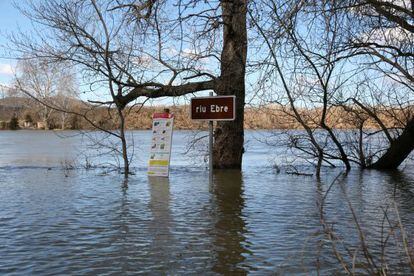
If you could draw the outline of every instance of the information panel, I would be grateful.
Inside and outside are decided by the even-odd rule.
[[[152,136],[150,154],[149,164],[148,169],[148,175],[152,176],[156,176],[169,177],[169,167],[170,161],[172,140],[173,128],[173,114],[167,113],[153,113]]]

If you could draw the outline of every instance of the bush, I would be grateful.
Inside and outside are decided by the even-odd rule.
[[[20,128],[19,125],[19,121],[17,117],[15,116],[13,116],[9,122],[9,126],[10,130],[16,130]]]
[[[26,114],[25,117],[25,121],[28,122],[33,123],[33,120],[30,114]]]

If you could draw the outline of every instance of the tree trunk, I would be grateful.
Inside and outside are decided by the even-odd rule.
[[[245,73],[247,50],[247,40],[246,17],[247,7],[246,0],[221,1],[223,25],[223,48],[221,56],[221,74],[219,83],[216,89],[218,95],[236,95],[236,119],[233,121],[226,121],[218,122],[216,127],[215,136],[213,164],[214,168],[226,168],[241,169],[242,161],[244,137],[244,129],[243,125],[244,119],[245,91]]]
[[[122,155],[124,170],[124,177],[127,178],[128,178],[130,170],[129,169],[129,162],[127,150],[127,143],[125,135],[125,118],[121,108],[118,107],[118,113],[120,121],[120,138],[122,145]]]
[[[414,117],[408,123],[402,133],[397,139],[393,141],[388,149],[385,154],[369,167],[369,168],[381,170],[392,170],[397,169],[400,164],[407,158],[414,148]]]
[[[49,130],[49,123],[50,111],[48,107],[46,106],[44,106],[44,114],[42,120],[44,125],[44,129],[46,130]]]
[[[125,132],[122,128],[121,133],[122,150],[122,154],[124,165],[124,177],[127,178],[128,178],[129,174],[129,162],[127,152],[127,144],[125,136]]]
[[[44,119],[43,122],[44,126],[44,130],[49,130],[49,128],[48,119]]]
[[[66,113],[62,113],[61,116],[62,116],[61,119],[62,119],[61,122],[61,130],[65,130],[66,119],[67,115]]]

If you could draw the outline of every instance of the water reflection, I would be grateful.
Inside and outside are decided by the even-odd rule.
[[[187,274],[245,274],[256,271],[258,275],[293,274],[316,275],[319,268],[322,275],[343,274],[343,270],[332,252],[332,246],[321,226],[318,206],[338,172],[327,171],[319,183],[314,178],[273,173],[263,157],[270,151],[252,140],[255,150],[246,152],[243,174],[237,171],[216,171],[213,184],[209,186],[207,173],[194,166],[194,161],[175,156],[170,180],[163,178],[147,179],[143,159],[138,173],[126,182],[116,174],[97,176],[97,171],[73,170],[66,178],[59,160],[65,160],[65,155],[54,146],[54,139],[37,132],[14,134],[1,133],[0,138],[0,274],[33,275],[55,274],[60,275],[109,274],[113,275],[142,274],[180,275]],[[403,172],[383,173],[369,170],[353,170],[333,186],[326,199],[324,213],[328,224],[343,241],[338,241],[342,246],[338,248],[345,257],[350,255],[345,247],[353,251],[360,247],[360,240],[347,200],[349,198],[366,236],[370,251],[375,256],[381,256],[383,236],[391,232],[389,227],[383,228],[384,209],[388,210],[388,219],[396,226],[396,213],[392,208],[397,206],[409,240],[412,241],[414,225],[414,169]],[[396,238],[388,243],[386,254],[391,273],[407,266],[405,253],[400,250],[401,236],[398,231],[394,231]],[[184,134],[177,131],[175,150],[185,148]],[[82,147],[82,142],[74,139],[73,147]],[[359,250],[358,263],[364,258]],[[34,151],[26,150],[30,146]]]
[[[159,261],[160,264],[167,263],[171,254],[171,250],[174,246],[174,238],[171,232],[172,220],[170,209],[170,184],[168,178],[160,177],[148,177],[150,194],[149,210],[152,214],[152,219],[150,223],[149,229],[152,235],[151,252],[156,252],[156,257]],[[168,270],[168,267],[164,268]]]
[[[215,213],[216,218],[214,238],[213,242],[216,255],[216,261],[213,267],[213,272],[224,273],[238,273],[243,274],[248,271],[239,265],[245,260],[245,255],[251,253],[246,247],[246,223],[242,213],[244,205],[243,188],[243,174],[239,171],[225,171],[217,170],[214,174],[214,180],[212,190],[215,197],[216,208]]]
[[[340,238],[339,243],[330,238],[322,242],[322,246],[329,249],[322,255],[325,260],[329,260],[334,256],[340,256],[342,262],[350,269],[355,263],[356,274],[374,274],[374,271],[384,269],[404,275],[408,275],[409,268],[403,248],[402,239],[397,213],[401,216],[403,224],[408,223],[414,210],[411,178],[402,172],[383,172],[363,170],[359,171],[355,170],[352,174],[338,176],[334,181],[323,182],[317,184],[318,196],[318,206],[324,205],[320,213],[324,233],[323,238],[330,237],[325,233],[330,233]],[[349,255],[347,251],[360,249],[369,252],[369,256],[361,254],[356,251],[355,255]],[[317,262],[325,269],[330,264]],[[329,227],[335,224],[336,227]]]
[[[389,181],[385,182],[392,184],[386,186],[394,188],[393,189],[393,195],[396,196],[399,191],[400,196],[404,197],[405,200],[409,202],[414,199],[413,185],[413,181],[412,176],[402,171],[392,171],[394,172],[384,173],[389,177]]]
[[[395,202],[396,206],[399,210],[402,221],[406,223],[412,219],[412,215],[414,212],[414,183],[412,175],[406,173],[402,171],[396,171],[394,172],[384,173],[385,178],[389,178],[384,181],[385,186],[386,194],[392,195],[392,203]]]
[[[128,196],[128,179],[123,179],[121,186],[121,193],[119,215],[119,224],[117,233],[115,237],[117,241],[115,243],[119,247],[118,252],[131,252],[131,246],[130,242],[133,231],[133,227],[131,230],[131,222],[134,215],[132,210],[131,213],[130,206],[130,202]],[[112,265],[118,265],[122,273],[127,273],[130,269],[129,261],[126,257],[121,255],[121,257],[117,259],[119,263]],[[114,223],[116,224],[116,220]]]

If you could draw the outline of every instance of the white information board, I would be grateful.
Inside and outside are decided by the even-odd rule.
[[[169,170],[171,151],[173,128],[173,121],[174,117],[173,114],[167,113],[153,113],[152,136],[150,153],[150,157],[148,167],[148,176],[156,176],[169,177]]]

